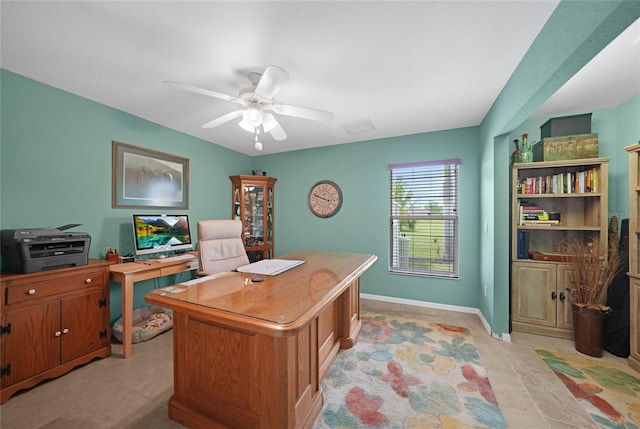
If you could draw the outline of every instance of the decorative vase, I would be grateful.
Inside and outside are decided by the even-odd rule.
[[[533,162],[533,150],[532,146],[528,144],[528,133],[527,135],[526,133],[521,135],[521,149],[520,147],[521,153],[521,162],[526,162],[524,163]]]
[[[594,357],[603,357],[603,326],[606,313],[598,309],[582,307],[572,304],[573,321],[574,331],[575,349],[584,354]]]
[[[524,146],[522,150],[521,148],[521,156],[520,154],[522,161],[520,162],[530,163],[528,162],[533,162],[533,152],[529,146],[525,147]]]
[[[512,141],[515,143],[516,149],[512,154],[512,162],[514,163],[518,163],[522,162],[521,153],[519,146],[519,141],[520,140],[516,139]]]

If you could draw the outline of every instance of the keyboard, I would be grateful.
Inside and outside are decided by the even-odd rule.
[[[183,260],[187,260],[194,259],[196,255],[190,254],[184,254],[180,255],[172,256],[164,258],[159,258],[152,260],[156,263],[166,263],[179,261]]]

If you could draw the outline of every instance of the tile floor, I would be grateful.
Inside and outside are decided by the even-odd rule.
[[[122,345],[113,343],[111,357],[94,361],[63,376],[16,395],[0,407],[0,429],[100,429],[104,428],[153,429],[184,428],[167,417],[167,403],[172,393],[172,330],[152,340],[134,345],[132,358],[122,359]],[[469,328],[478,347],[500,406],[510,427],[514,429],[584,429],[597,427],[568,391],[535,353],[534,349],[540,347],[565,353],[576,353],[572,341],[513,332],[510,344],[497,340],[488,335],[479,318],[471,314],[362,299],[362,312],[379,311],[427,321],[436,321]],[[603,359],[626,365],[626,360],[606,353]]]

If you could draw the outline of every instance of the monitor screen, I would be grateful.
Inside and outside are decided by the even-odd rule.
[[[142,255],[149,254],[191,250],[193,247],[190,233],[188,215],[149,215],[133,214],[133,229],[136,255]]]

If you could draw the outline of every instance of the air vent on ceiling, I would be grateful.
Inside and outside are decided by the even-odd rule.
[[[369,119],[361,119],[358,120],[343,122],[341,124],[345,131],[350,134],[357,134],[372,131],[376,129]]]

